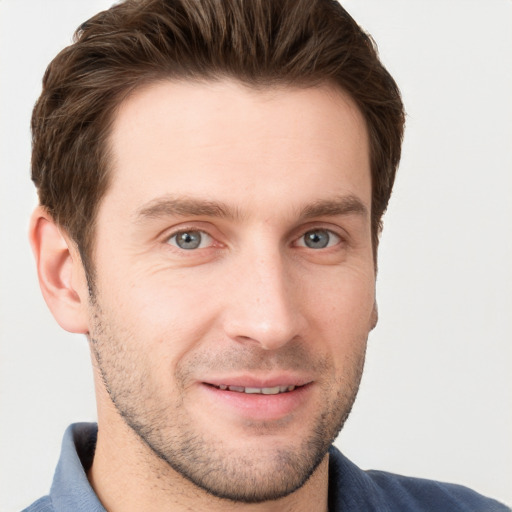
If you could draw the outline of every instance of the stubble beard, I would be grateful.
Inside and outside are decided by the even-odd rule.
[[[308,435],[301,441],[270,450],[252,447],[234,450],[229,448],[224,439],[211,438],[197,429],[184,407],[186,377],[190,370],[185,366],[176,370],[175,381],[179,389],[178,398],[171,403],[160,401],[151,382],[151,368],[146,357],[130,349],[142,340],[131,340],[128,344],[124,342],[129,334],[106,321],[96,302],[94,306],[95,327],[89,339],[94,359],[105,388],[119,414],[127,425],[159,460],[163,461],[177,473],[207,493],[221,499],[242,503],[258,503],[280,499],[291,494],[305,484],[326,456],[330,446],[339,433],[348,417],[357,394],[365,360],[366,339],[362,340],[360,353],[352,357],[348,374],[333,382],[322,382],[321,396],[326,398],[321,412],[313,422]],[[281,369],[314,368],[316,376],[332,373],[332,363],[325,359],[314,359],[299,343],[272,361],[261,351],[257,354],[246,354],[242,357],[225,354],[214,354],[212,358],[227,369],[231,363],[238,368]],[[213,364],[211,354],[204,354],[189,364]],[[153,459],[152,469],[162,483],[162,466]],[[268,425],[262,424],[258,435],[265,436],[265,429],[273,429]]]

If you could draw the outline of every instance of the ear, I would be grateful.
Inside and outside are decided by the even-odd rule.
[[[375,299],[374,303],[370,319],[370,330],[373,330],[376,326],[378,322],[378,308],[376,300]]]
[[[69,332],[88,334],[88,291],[87,282],[81,259],[75,245],[56,224],[51,216],[43,207],[38,206],[32,214],[29,231],[29,238],[35,258],[40,287],[45,301],[54,317],[61,327]]]

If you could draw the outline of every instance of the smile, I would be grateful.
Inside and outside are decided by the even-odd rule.
[[[252,422],[271,422],[287,418],[298,417],[300,409],[307,410],[308,404],[312,402],[315,391],[314,382],[299,376],[282,376],[277,376],[259,379],[251,376],[221,377],[213,382],[202,381],[200,388],[206,393],[207,400],[205,404],[212,403],[216,411],[223,410],[230,421],[250,420]]]
[[[216,388],[222,390],[232,391],[240,393],[253,394],[274,395],[282,393],[286,393],[294,390],[298,387],[294,385],[285,386],[263,387],[262,388],[254,387],[247,387],[227,385],[212,385]]]

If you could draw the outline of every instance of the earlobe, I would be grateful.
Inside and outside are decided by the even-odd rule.
[[[373,330],[376,326],[378,322],[378,308],[376,300],[375,300],[372,311],[371,315],[370,326],[370,330]]]
[[[29,231],[29,238],[35,258],[40,287],[45,301],[54,317],[61,327],[70,332],[88,334],[87,310],[88,290],[84,270],[78,252],[72,243],[62,232],[45,209],[39,205],[32,214]]]

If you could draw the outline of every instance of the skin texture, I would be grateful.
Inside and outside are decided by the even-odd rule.
[[[347,95],[327,85],[308,89],[277,88],[254,91],[228,80],[214,83],[156,83],[137,91],[119,108],[109,143],[113,157],[111,183],[97,216],[93,259],[96,271],[94,297],[90,297],[76,248],[40,208],[32,220],[32,237],[45,297],[58,321],[69,330],[88,334],[95,371],[99,422],[98,446],[89,479],[108,510],[161,510],[164,505],[175,510],[327,510],[327,450],[349,413],[360,382],[368,333],[376,323],[374,267],[370,227],[371,184],[368,143],[364,119]],[[298,386],[293,391],[276,395],[246,394],[217,388],[224,385],[254,387]]]

